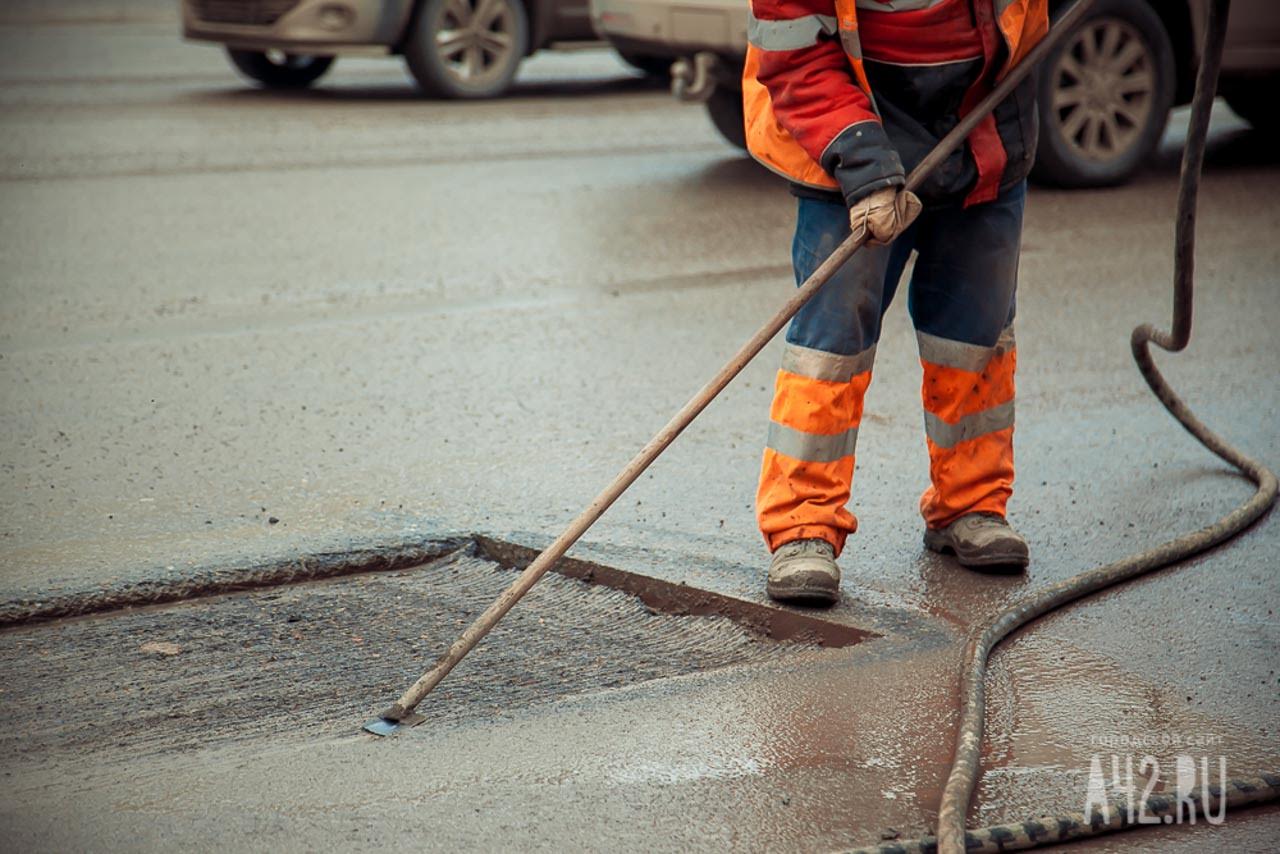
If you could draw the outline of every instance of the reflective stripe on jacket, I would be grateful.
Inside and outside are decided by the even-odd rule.
[[[1048,32],[1048,0],[751,0],[743,92],[748,148],[758,161],[801,187],[841,193],[849,205],[878,189],[904,184],[906,170],[912,169],[944,134],[989,91],[991,86]],[[943,164],[919,192],[928,205],[965,199],[966,204],[988,201],[1029,173],[1036,140],[1033,82],[1028,80],[972,133],[968,145]]]

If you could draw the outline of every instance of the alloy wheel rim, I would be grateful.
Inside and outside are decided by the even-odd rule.
[[[503,74],[515,45],[515,16],[507,0],[447,0],[442,10],[435,37],[437,51],[448,73],[461,83],[478,84]]]
[[[1087,23],[1061,55],[1054,67],[1051,110],[1061,136],[1076,154],[1093,161],[1108,161],[1124,154],[1138,139],[1151,117],[1156,86],[1152,49],[1136,28],[1126,21],[1116,18],[1104,18]]]

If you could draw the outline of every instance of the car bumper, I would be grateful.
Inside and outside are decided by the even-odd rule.
[[[740,57],[746,52],[748,4],[742,0],[702,0],[696,3],[673,3],[669,0],[591,0],[592,21],[598,32],[623,52],[659,56],[684,56],[700,50],[709,51],[728,57]]]
[[[412,7],[410,0],[183,0],[183,34],[186,39],[217,42],[238,48],[261,49],[283,49],[311,53],[334,52],[344,47],[392,46],[398,43]]]

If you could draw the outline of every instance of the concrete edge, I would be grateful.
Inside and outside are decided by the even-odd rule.
[[[726,618],[755,634],[777,641],[795,641],[833,648],[844,647],[882,636],[875,632],[798,611],[769,606],[584,560],[566,557],[558,561],[551,571],[563,576],[615,589],[637,598],[653,612],[681,616],[717,616]],[[472,537],[478,554],[510,569],[521,570],[528,566],[540,552],[536,549],[477,534]]]
[[[540,550],[477,533],[353,550],[323,552],[243,567],[204,568],[185,578],[128,582],[40,598],[18,598],[0,602],[0,630],[66,619],[200,599],[238,592],[320,581],[361,574],[416,569],[459,553],[472,553],[511,570],[522,570],[536,557]],[[716,616],[728,619],[751,633],[774,641],[807,643],[829,648],[841,648],[883,636],[877,632],[799,611],[762,604],[581,559],[565,557],[551,570],[562,576],[615,589],[635,598],[654,612],[678,616]]]
[[[0,630],[54,620],[202,598],[235,592],[329,579],[349,575],[407,569],[435,561],[472,544],[470,537],[447,537],[438,539],[345,551],[323,552],[243,567],[202,568],[186,578],[123,583],[58,595],[45,599],[19,598],[0,603]]]

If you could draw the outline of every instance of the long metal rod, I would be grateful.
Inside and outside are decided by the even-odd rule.
[[[422,675],[380,718],[399,723],[431,691],[601,516],[768,343],[799,310],[866,241],[865,233],[848,238],[829,256],[702,389],[695,394],[639,452],[616,477],[516,579],[459,637],[430,669]],[[909,190],[917,190],[928,175],[963,143],[971,131],[1029,75],[1036,65],[1058,44],[1097,0],[1079,0],[1035,47],[993,89],[911,172],[904,187]]]

